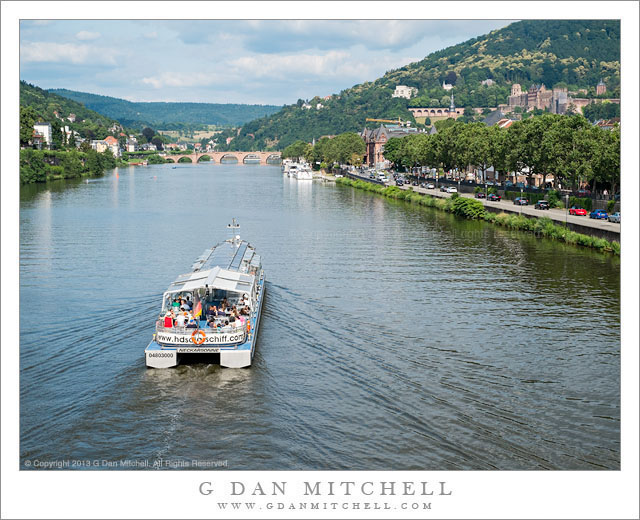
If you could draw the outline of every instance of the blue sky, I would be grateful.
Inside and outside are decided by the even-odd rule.
[[[43,88],[63,88],[117,97],[135,101],[178,101],[224,103],[290,104],[297,100],[332,94],[359,83],[374,80],[390,70],[421,59],[432,52],[508,25],[509,20],[341,20],[216,20],[195,21],[181,20],[47,20],[27,21],[20,22],[20,78]]]

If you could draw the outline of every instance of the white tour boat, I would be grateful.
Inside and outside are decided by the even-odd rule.
[[[154,368],[166,368],[179,365],[181,360],[194,359],[217,363],[224,367],[238,368],[250,366],[255,352],[257,335],[265,292],[265,277],[260,257],[249,243],[236,234],[239,227],[234,218],[233,223],[228,226],[233,234],[231,238],[208,249],[193,264],[190,272],[179,276],[164,293],[161,312],[156,324],[156,332],[145,350],[146,366]]]
[[[291,163],[288,168],[288,176],[294,178],[298,180],[312,180],[313,178],[311,169],[307,163]]]

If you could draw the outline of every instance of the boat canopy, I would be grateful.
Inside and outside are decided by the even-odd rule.
[[[224,269],[217,266],[212,269],[201,271],[196,271],[181,275],[170,285],[165,294],[169,294],[185,292],[193,292],[199,289],[205,289],[205,287],[236,293],[250,293],[254,283],[255,276],[235,271]]]

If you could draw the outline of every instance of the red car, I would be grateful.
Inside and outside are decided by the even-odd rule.
[[[581,216],[585,216],[587,215],[587,211],[585,209],[574,206],[572,206],[569,210],[569,214],[572,215]]]
[[[492,193],[488,195],[487,200],[490,201],[500,201],[502,196],[495,194]]]

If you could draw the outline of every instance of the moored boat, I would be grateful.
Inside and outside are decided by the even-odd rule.
[[[208,249],[194,262],[190,272],[179,276],[163,294],[162,308],[156,324],[156,331],[152,340],[145,350],[146,366],[154,368],[166,368],[176,366],[190,358],[216,363],[224,367],[239,368],[250,366],[255,352],[257,335],[265,290],[265,277],[260,257],[249,243],[236,234],[239,227],[234,219],[229,226],[232,233],[231,238]]]

